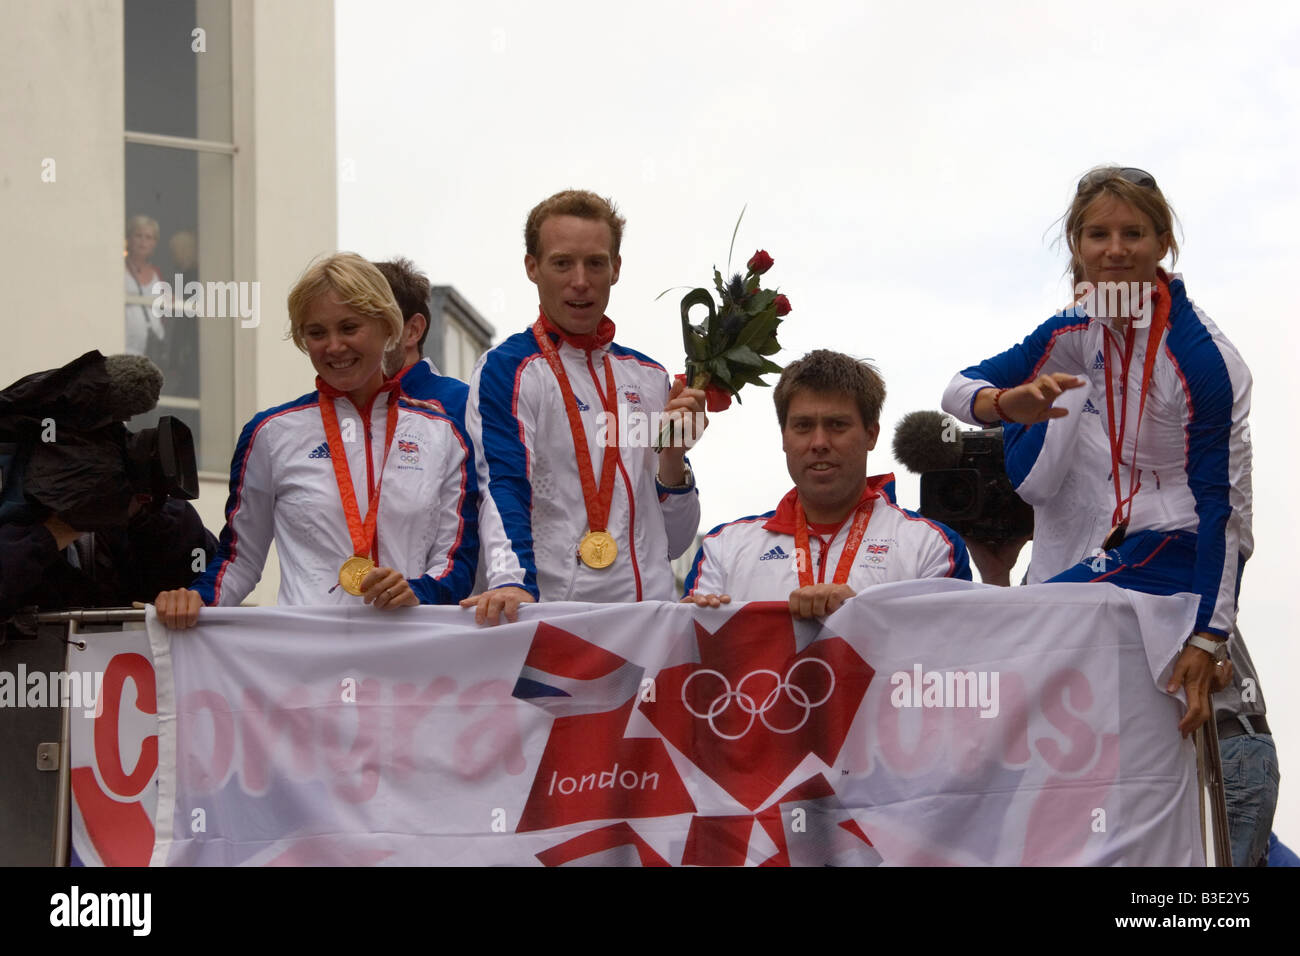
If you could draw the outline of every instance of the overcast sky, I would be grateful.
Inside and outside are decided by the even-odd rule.
[[[935,408],[951,374],[1019,340],[1066,301],[1065,254],[1053,241],[1080,172],[1102,162],[1139,166],[1153,173],[1181,220],[1179,271],[1191,296],[1235,343],[1252,370],[1256,550],[1242,583],[1240,624],[1261,675],[1284,775],[1300,773],[1300,705],[1288,684],[1297,672],[1294,542],[1300,540],[1293,366],[1300,349],[1295,310],[1280,288],[1300,264],[1298,180],[1300,147],[1300,9],[1278,4],[1091,2],[1045,10],[1032,3],[932,4],[659,2],[644,7],[596,2],[483,2],[472,4],[336,0],[338,155],[355,174],[339,184],[339,246],[373,258],[407,254],[438,284],[453,284],[497,329],[498,341],[535,319],[538,299],[523,270],[522,224],[530,206],[559,189],[579,186],[613,197],[627,218],[622,273],[608,308],[622,342],[682,371],[677,294],[654,300],[667,287],[709,284],[713,265],[724,268],[732,226],[746,204],[733,266],[762,246],[776,259],[769,275],[795,306],[782,328],[780,364],[821,346],[875,359],[890,389],[870,472],[898,471],[900,503],[915,508],[918,483],[893,461],[888,445],[898,418],[911,409]],[[701,491],[704,527],[771,508],[789,486],[769,389],[745,389],[744,404],[717,416],[692,458]],[[1294,847],[1300,844],[1300,787],[1283,784],[1275,829]]]

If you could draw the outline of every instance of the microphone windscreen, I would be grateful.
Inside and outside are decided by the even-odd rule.
[[[916,473],[955,468],[959,464],[962,452],[961,428],[955,420],[939,411],[913,411],[904,416],[896,428],[892,446],[895,458],[910,471]]]
[[[151,411],[157,404],[163,385],[163,373],[149,358],[137,355],[114,355],[106,358],[105,363],[109,379],[109,411],[113,420],[125,422],[136,415]]]

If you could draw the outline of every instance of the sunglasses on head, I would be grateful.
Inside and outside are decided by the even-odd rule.
[[[1077,191],[1081,195],[1086,189],[1094,187],[1109,179],[1119,178],[1143,188],[1157,188],[1155,179],[1151,174],[1141,169],[1130,167],[1119,168],[1115,167],[1103,167],[1087,173],[1079,182]]]

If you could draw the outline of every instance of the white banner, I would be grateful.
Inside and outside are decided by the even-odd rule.
[[[144,866],[149,863],[155,838],[154,823],[157,800],[157,730],[155,676],[148,634],[142,623],[125,626],[121,632],[79,634],[83,646],[69,644],[67,672],[96,675],[101,685],[94,709],[75,707],[69,709],[71,760],[70,786],[72,797],[72,865]]]
[[[199,629],[170,635],[149,616],[157,677],[159,796],[154,864],[427,864],[836,865],[1202,864],[1193,748],[1176,731],[1182,705],[1161,691],[1195,614],[1193,597],[1154,598],[1106,585],[1055,585],[1002,589],[943,579],[873,587],[822,622],[793,623],[783,604],[749,604],[709,611],[674,604],[523,606],[520,623],[476,629],[468,612],[435,607],[380,613],[367,608],[204,609]]]

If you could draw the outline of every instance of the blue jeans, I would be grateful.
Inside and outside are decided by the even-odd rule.
[[[1267,853],[1268,841],[1276,805],[1280,777],[1275,746],[1271,734],[1240,734],[1220,741],[1220,751],[1233,861],[1233,867],[1257,866]]]

